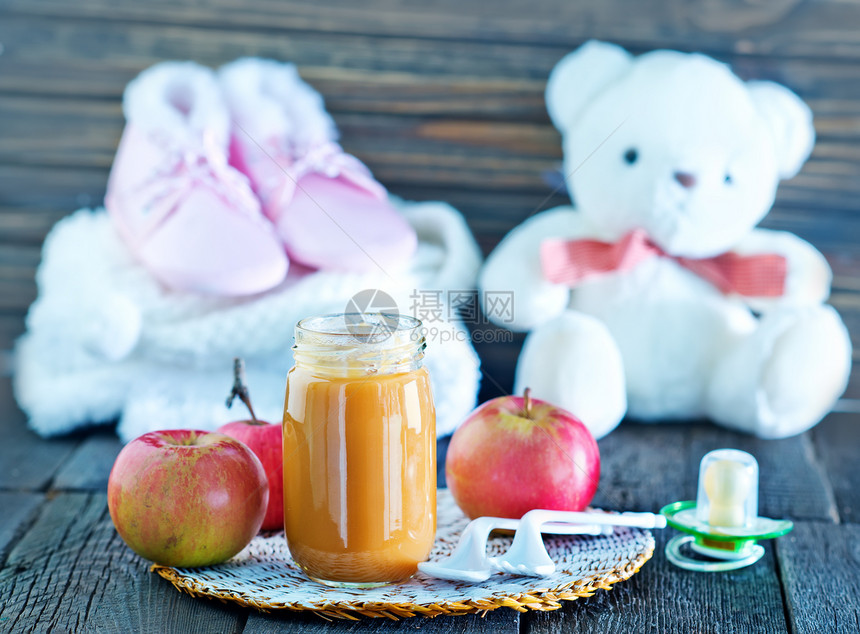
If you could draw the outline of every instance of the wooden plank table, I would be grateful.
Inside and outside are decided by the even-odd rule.
[[[36,295],[34,276],[43,239],[53,223],[78,207],[101,205],[109,167],[123,126],[120,98],[124,85],[142,69],[162,59],[190,58],[214,67],[245,54],[292,61],[323,95],[342,132],[342,144],[365,161],[393,193],[415,200],[444,199],[462,211],[485,253],[528,214],[569,201],[546,185],[543,174],[558,168],[562,145],[546,114],[542,96],[547,75],[558,59],[590,37],[614,41],[637,53],[663,47],[701,51],[731,64],[743,78],[771,79],[787,84],[812,106],[818,138],[813,156],[797,177],[783,184],[764,226],[794,231],[822,250],[835,272],[831,301],[845,320],[860,355],[860,6],[843,0],[785,0],[766,2],[663,0],[489,0],[406,3],[395,0],[277,0],[153,0],[0,0],[0,370],[24,324],[24,313]],[[266,615],[180,594],[121,543],[105,508],[105,482],[120,445],[109,428],[46,442],[28,431],[5,378],[0,384],[0,631],[212,632],[365,631],[625,632],[859,632],[860,624],[860,481],[856,469],[860,432],[860,375],[856,369],[841,409],[808,434],[787,440],[762,441],[704,424],[642,426],[626,423],[600,443],[604,469],[596,504],[634,510],[655,510],[667,502],[694,497],[699,458],[710,449],[729,445],[753,452],[762,466],[761,513],[795,520],[795,531],[767,547],[764,559],[751,568],[724,574],[696,574],[671,567],[662,553],[669,531],[658,533],[655,557],[629,581],[551,613],[517,613],[504,608],[481,616],[330,623],[312,615]],[[482,399],[510,390],[521,336],[509,344],[477,344],[485,369]]]
[[[0,460],[0,631],[223,632],[394,632],[420,627],[428,631],[547,632],[857,632],[860,621],[860,547],[860,525],[851,522],[857,518],[856,459],[847,459],[860,443],[860,426],[855,415],[833,414],[812,432],[788,440],[762,441],[708,425],[639,425],[626,423],[600,443],[604,471],[595,504],[634,510],[655,510],[669,501],[695,498],[698,459],[709,450],[727,445],[751,451],[761,465],[760,509],[763,515],[793,518],[796,530],[775,542],[767,542],[764,560],[745,570],[718,574],[693,573],[672,567],[662,553],[669,531],[658,532],[655,556],[630,580],[586,599],[579,599],[554,612],[521,614],[506,608],[479,615],[402,620],[368,619],[357,622],[330,622],[311,615],[261,613],[179,593],[122,543],[107,514],[105,490],[109,469],[121,444],[108,430],[58,441],[43,441],[24,428],[23,416],[12,403],[8,380],[0,383]],[[440,442],[440,456],[444,456],[445,440]]]

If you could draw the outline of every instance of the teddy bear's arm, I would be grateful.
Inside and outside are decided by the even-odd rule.
[[[480,274],[479,282],[485,313],[491,321],[503,327],[516,331],[527,331],[561,314],[569,304],[570,291],[567,287],[546,281],[542,274],[539,252],[540,244],[546,238],[580,238],[593,237],[593,233],[584,218],[571,207],[559,207],[536,215],[511,231],[490,254]],[[510,298],[513,311],[497,310],[503,295]]]
[[[784,294],[776,298],[757,297],[745,298],[747,302],[752,308],[763,312],[778,306],[808,306],[822,304],[829,296],[832,272],[824,256],[808,242],[789,232],[760,229],[755,229],[733,250],[742,255],[776,253],[785,257],[787,261],[787,271]]]

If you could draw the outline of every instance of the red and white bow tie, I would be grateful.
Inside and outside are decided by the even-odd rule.
[[[541,244],[540,253],[543,275],[549,281],[566,285],[572,288],[590,278],[604,274],[632,270],[643,262],[654,257],[668,258],[713,284],[724,294],[733,293],[750,297],[778,297],[784,294],[787,265],[785,257],[776,253],[758,254],[746,256],[731,252],[712,257],[697,259],[669,255],[652,242],[644,230],[637,229],[628,233],[617,242],[609,243],[591,239],[566,240],[560,239],[547,239]]]

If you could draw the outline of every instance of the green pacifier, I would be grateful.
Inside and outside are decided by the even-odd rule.
[[[776,538],[789,532],[794,524],[787,520],[775,520],[758,516],[758,491],[759,471],[757,461],[749,453],[732,449],[720,449],[707,453],[701,461],[697,501],[676,502],[665,506],[660,510],[669,525],[687,534],[676,536],[666,546],[666,557],[674,564],[684,569],[709,572],[733,570],[754,564],[764,555],[764,548],[757,544],[757,540]],[[688,543],[693,551],[718,561],[707,561],[691,558],[683,554],[681,548]]]

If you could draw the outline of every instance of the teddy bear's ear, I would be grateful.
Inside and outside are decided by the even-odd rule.
[[[767,122],[774,140],[780,176],[784,178],[790,178],[797,174],[812,151],[815,139],[811,110],[796,94],[779,84],[767,81],[749,81],[747,85],[757,109]]]
[[[592,40],[584,44],[558,62],[550,74],[546,90],[546,101],[549,114],[555,126],[563,133],[573,124],[585,105],[615,79],[628,70],[632,62],[632,56],[622,48],[613,44]]]

